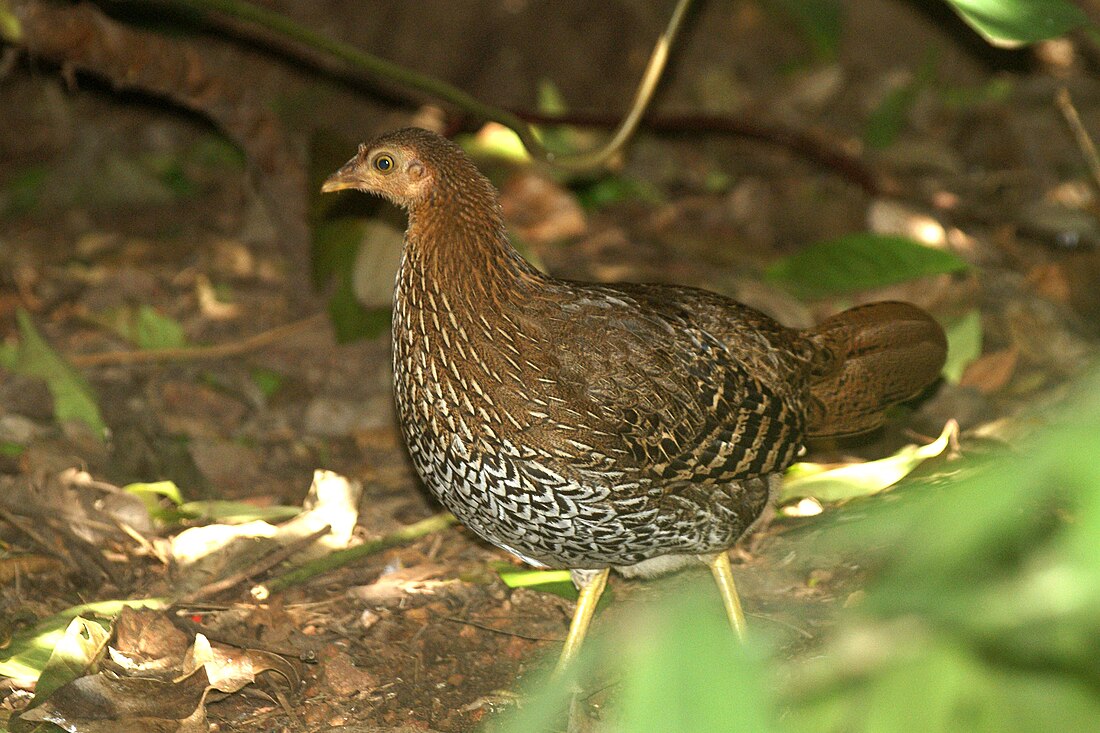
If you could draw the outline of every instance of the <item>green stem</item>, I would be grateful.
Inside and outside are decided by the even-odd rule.
[[[261,601],[266,600],[273,594],[294,585],[300,584],[329,571],[342,567],[362,558],[392,547],[408,543],[423,536],[437,532],[457,522],[456,518],[448,512],[443,512],[420,521],[377,539],[343,550],[339,550],[306,563],[283,575],[272,579],[266,583],[252,588],[251,593],[254,598]]]

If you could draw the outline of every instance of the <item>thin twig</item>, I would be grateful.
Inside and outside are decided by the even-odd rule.
[[[280,547],[244,568],[230,575],[207,584],[185,595],[180,599],[180,603],[191,603],[217,594],[264,572],[274,567],[294,555],[312,545],[319,539],[331,531],[331,525],[326,525],[312,533]]]
[[[1074,136],[1078,146],[1088,165],[1096,186],[1100,191],[1100,156],[1092,139],[1085,127],[1066,87],[1062,87],[1055,95],[1055,100]]]
[[[202,633],[207,638],[212,641],[243,649],[260,651],[306,662],[311,662],[314,658],[313,652],[309,650],[298,650],[264,643],[252,637],[245,638],[241,635],[228,633],[206,626],[191,619],[189,611],[184,606],[172,605],[166,611],[167,616],[173,625],[190,634]]]
[[[254,598],[261,601],[265,600],[275,593],[297,584],[303,583],[315,577],[386,549],[407,543],[424,536],[444,529],[457,521],[455,517],[447,512],[442,512],[403,528],[385,536],[348,549],[337,551],[304,564],[284,575],[274,578],[266,583],[252,588],[251,593]]]
[[[495,628],[485,624],[466,619],[450,616],[446,616],[443,620],[459,624],[471,626],[486,631],[498,634],[516,637],[532,641],[563,643],[564,639],[560,638],[541,637],[508,630]]]
[[[282,325],[246,338],[240,341],[208,346],[204,346],[124,351],[71,355],[67,357],[69,363],[78,368],[113,365],[126,365],[156,363],[174,361],[189,361],[233,357],[261,349],[308,328],[322,323],[326,318],[325,314],[318,313],[297,321]]]

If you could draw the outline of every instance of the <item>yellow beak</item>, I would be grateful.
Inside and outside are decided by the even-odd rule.
[[[321,188],[321,192],[333,192],[348,189],[358,188],[360,181],[357,171],[357,160],[353,159],[325,180]]]

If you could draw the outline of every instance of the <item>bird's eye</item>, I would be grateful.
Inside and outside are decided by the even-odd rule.
[[[388,154],[383,154],[374,159],[374,166],[379,172],[386,173],[390,172],[394,167],[395,163],[393,157]]]

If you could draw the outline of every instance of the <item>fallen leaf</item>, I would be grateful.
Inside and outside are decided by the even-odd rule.
[[[958,431],[958,424],[950,419],[939,437],[933,442],[923,446],[911,445],[905,446],[892,456],[874,461],[845,465],[838,468],[825,468],[821,464],[799,463],[788,469],[779,500],[784,503],[805,497],[812,497],[825,502],[834,502],[874,494],[898,482],[927,459],[942,454]]]

